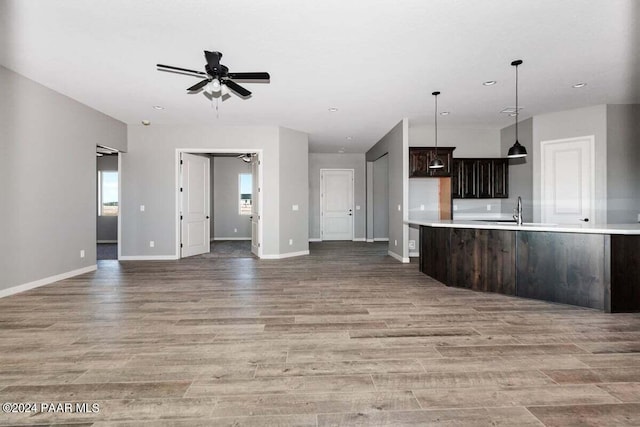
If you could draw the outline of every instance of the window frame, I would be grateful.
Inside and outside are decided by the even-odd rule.
[[[239,173],[238,178],[238,211],[239,215],[247,216],[252,214],[253,208],[252,210],[253,195],[251,190],[251,197],[249,200],[249,208],[250,206],[249,212],[243,211],[242,186],[242,179],[244,175],[249,176],[252,181],[252,173],[248,173],[242,172],[244,173]]]

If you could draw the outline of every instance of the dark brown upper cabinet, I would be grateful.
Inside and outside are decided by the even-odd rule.
[[[452,198],[508,198],[508,159],[504,158],[454,158],[451,165],[452,175]]]
[[[444,162],[444,167],[440,169],[429,169],[428,166],[431,161],[436,157],[435,147],[409,147],[409,178],[424,177],[446,177],[451,176],[452,159],[454,147],[438,147],[437,151],[438,157]]]

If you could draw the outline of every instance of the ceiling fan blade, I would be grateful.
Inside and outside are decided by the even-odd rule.
[[[204,51],[205,57],[207,61],[207,64],[211,70],[216,71],[214,70],[219,70],[220,66],[220,60],[222,56],[223,55],[219,52],[213,51]]]
[[[240,95],[240,96],[247,97],[251,95],[251,92],[231,80],[225,80],[224,83],[225,84],[233,91]]]
[[[206,76],[207,74],[203,72],[187,69],[179,67],[169,66],[170,65],[157,64],[157,66],[160,70],[161,71],[177,71],[189,73]]]
[[[187,91],[198,91],[209,83],[209,79],[205,79],[187,89]]]
[[[240,72],[236,73],[228,73],[228,76],[233,79],[248,80],[270,80],[270,75],[266,72]]]

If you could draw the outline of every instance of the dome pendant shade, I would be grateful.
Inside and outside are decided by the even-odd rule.
[[[525,157],[527,156],[527,152],[525,147],[521,145],[517,140],[512,147],[508,150],[508,154],[507,157],[510,158],[520,158]]]
[[[444,168],[444,164],[442,160],[441,159],[437,157],[430,161],[428,168],[431,169],[439,169]]]

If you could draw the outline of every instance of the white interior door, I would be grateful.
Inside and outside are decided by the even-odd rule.
[[[181,258],[210,252],[210,161],[209,156],[181,153]]]
[[[353,199],[354,171],[342,169],[321,169],[321,230],[322,240],[353,240]]]
[[[569,224],[582,223],[593,219],[594,213],[594,187],[595,183],[594,150],[594,136],[583,137],[541,142],[541,159],[542,183],[541,188],[542,222],[548,223]]]
[[[261,247],[260,238],[260,211],[259,211],[261,191],[259,183],[260,171],[260,160],[257,154],[253,155],[251,164],[252,168],[252,189],[251,222],[251,250],[254,255],[260,257],[260,245]]]

